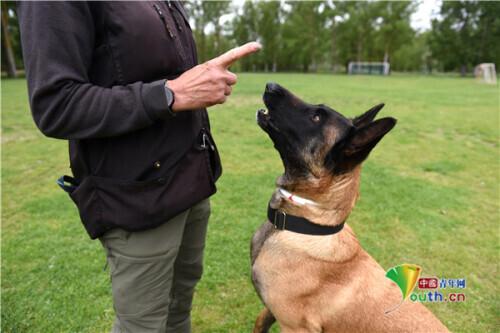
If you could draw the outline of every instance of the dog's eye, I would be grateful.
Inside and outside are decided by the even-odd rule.
[[[311,119],[312,119],[313,122],[318,123],[321,119],[320,115],[318,114],[314,114]]]

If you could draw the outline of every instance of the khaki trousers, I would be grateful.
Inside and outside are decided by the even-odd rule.
[[[208,219],[210,214],[210,204],[208,198],[156,228],[139,232],[130,232],[120,229],[112,229],[100,238],[107,255],[107,261],[110,269],[114,308],[116,316],[112,333],[151,333],[155,332],[182,333],[191,331],[190,313],[195,286],[202,276],[203,264],[203,257]]]

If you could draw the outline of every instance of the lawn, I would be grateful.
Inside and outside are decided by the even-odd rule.
[[[324,103],[349,116],[354,116],[381,102],[387,103],[380,116],[393,116],[399,120],[397,126],[377,147],[364,165],[360,200],[348,220],[365,249],[386,269],[402,263],[415,263],[423,267],[423,275],[466,279],[466,290],[444,290],[462,292],[467,296],[463,303],[434,303],[427,306],[454,332],[496,332],[500,327],[498,287],[499,230],[499,89],[468,79],[395,75],[384,77],[283,74],[239,74],[239,82],[227,104],[210,109],[213,132],[220,149],[224,169],[213,204],[203,278],[197,290],[193,312],[194,332],[249,332],[261,306],[250,282],[249,244],[252,234],[265,218],[267,202],[274,188],[274,181],[283,169],[270,141],[255,123],[255,111],[262,106],[261,97],[266,81],[276,81],[312,103]],[[3,80],[2,85],[2,332],[107,332],[113,320],[109,274],[104,269],[105,257],[99,241],[90,241],[80,223],[76,209],[66,194],[55,185],[57,176],[69,172],[66,142],[43,137],[34,125],[29,111],[25,80]]]

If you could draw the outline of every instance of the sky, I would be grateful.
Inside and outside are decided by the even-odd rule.
[[[442,1],[438,0],[422,0],[417,10],[411,17],[411,26],[415,29],[421,31],[430,30],[431,26],[431,19],[435,17],[439,11]]]

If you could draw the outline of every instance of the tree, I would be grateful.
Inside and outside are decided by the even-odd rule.
[[[15,3],[11,2],[7,2],[3,1],[5,2],[1,2],[1,16],[2,36],[1,34],[2,42],[2,65],[4,65],[4,60],[7,73],[8,77],[12,78],[17,77],[16,62],[15,54],[11,32],[12,26],[9,19],[9,11],[15,7]],[[17,19],[14,28],[17,29]]]
[[[200,63],[201,62],[205,61],[207,57],[206,54],[206,39],[204,31],[206,23],[203,13],[202,0],[192,0],[194,1],[184,2],[185,7],[189,14],[189,17],[194,19],[194,25],[193,34],[196,41],[197,52]]]
[[[257,27],[257,32],[260,37],[263,47],[261,53],[264,65],[264,70],[268,71],[270,68],[273,72],[277,72],[278,62],[278,54],[280,49],[281,31],[281,7],[279,2],[275,1],[262,1],[257,4],[258,15],[257,18],[258,22]]]
[[[380,19],[376,21],[378,28],[376,41],[379,46],[383,48],[383,58],[384,62],[389,62],[392,53],[406,43],[412,40],[414,36],[414,32],[410,25],[410,15],[415,12],[416,8],[415,3],[395,1],[393,2],[380,2],[376,3],[379,16]]]
[[[496,64],[496,69],[500,68],[500,3],[482,1],[478,3],[479,11],[478,26],[475,35],[477,46],[474,59],[473,57],[474,65],[484,62],[492,62]]]
[[[249,41],[254,41],[259,39],[258,24],[258,13],[256,5],[253,1],[245,1],[243,6],[241,15],[236,15],[233,24],[233,37],[238,45],[241,45]],[[255,55],[251,57],[246,57],[240,60],[237,65],[241,66],[241,69],[245,71],[256,70],[257,63],[256,59],[258,55]]]
[[[223,27],[220,23],[220,19],[223,15],[229,13],[231,2],[225,1],[209,1],[193,0],[195,1],[186,2],[186,7],[191,17],[194,18],[194,36],[196,41],[199,60],[202,62],[210,59],[218,55],[224,51],[228,44],[223,35]],[[208,34],[205,32],[208,30]]]
[[[230,9],[231,2],[227,1],[203,1],[202,4],[204,20],[207,24],[211,25],[214,30],[213,35],[213,42],[207,50],[207,54],[210,59],[222,53],[224,50],[222,39],[222,26],[220,23],[220,19],[223,15],[228,13]]]
[[[438,60],[445,71],[460,69],[461,74],[465,75],[469,68],[477,64],[483,62],[495,62],[497,66],[500,65],[499,56],[500,52],[498,40],[500,40],[500,4],[492,2],[492,3],[473,1],[458,1],[456,2],[443,2],[442,6],[440,10],[441,18],[432,20],[432,33],[430,37],[430,46],[434,57]]]
[[[408,42],[402,45],[395,51],[391,57],[391,68],[400,71],[418,71],[423,70],[429,73],[432,69],[432,60],[430,57],[430,52],[428,42],[429,32],[423,32],[425,33],[418,34]]]
[[[316,70],[328,49],[328,43],[323,42],[327,39],[328,31],[326,28],[326,2],[319,1],[299,2],[291,1],[287,3],[289,10],[285,12],[283,31],[283,53],[287,59],[282,59],[294,68],[300,67],[303,72],[307,72],[311,69]]]
[[[348,61],[366,61],[381,60],[374,54],[375,36],[375,22],[378,16],[377,9],[378,4],[374,2],[356,2],[333,2],[337,10],[339,18],[337,25],[337,41],[340,61],[347,65]]]

